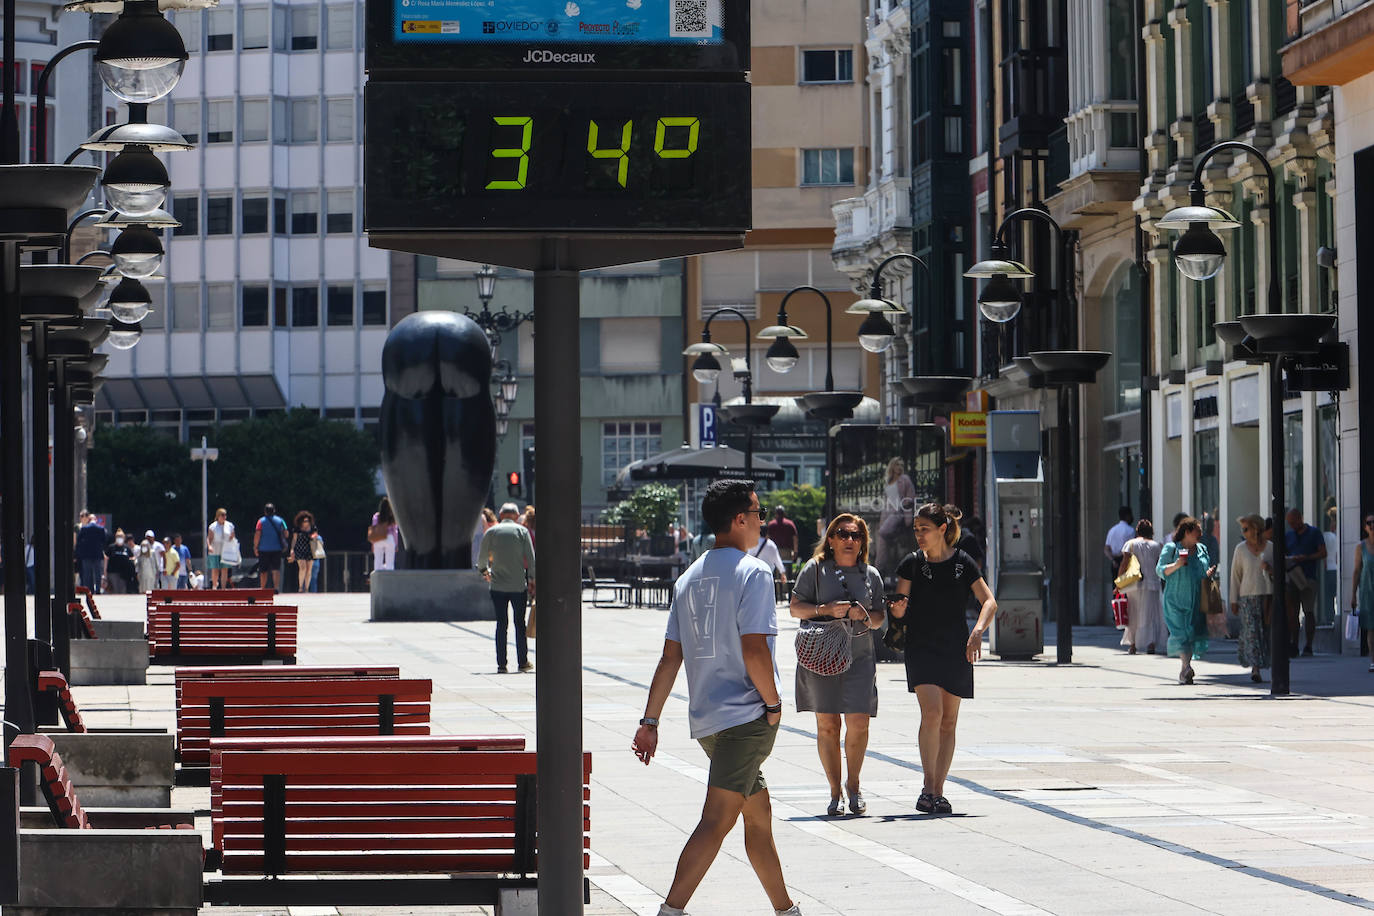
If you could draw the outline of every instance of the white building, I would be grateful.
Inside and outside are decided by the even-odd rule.
[[[168,208],[183,224],[166,238],[165,283],[149,283],[155,310],[143,323],[143,340],[130,351],[113,351],[97,407],[103,420],[145,422],[190,436],[215,422],[246,418],[253,412],[305,405],[331,418],[373,420],[382,397],[380,353],[391,320],[389,253],[369,248],[362,230],[362,112],[364,5],[358,2],[226,3],[217,8],[173,14],[191,57],[180,82],[168,98],[150,107],[149,120],[170,124],[195,143],[195,150],[165,155],[172,184]]]
[[[61,3],[18,2],[16,8],[16,65],[15,69],[16,111],[19,126],[21,159],[25,162],[34,161],[37,133],[37,93],[39,77],[47,62],[60,50],[92,37],[91,15],[63,12]],[[92,117],[92,85],[100,85],[94,80],[91,51],[75,53],[53,68],[47,89],[48,160],[59,163],[87,137],[101,121]],[[77,164],[90,164],[90,158],[82,158]]]

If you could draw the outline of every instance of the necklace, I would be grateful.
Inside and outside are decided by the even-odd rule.
[[[866,611],[870,611],[873,599],[872,588],[865,571],[864,579],[866,594],[866,602],[859,602],[855,600],[849,587],[845,570],[832,560],[835,569],[847,602],[851,605],[857,604]],[[869,628],[866,622],[862,624],[865,631]],[[859,627],[855,626],[850,632],[857,631]],[[842,622],[848,624],[850,619],[846,618]],[[856,565],[855,569],[863,569]]]

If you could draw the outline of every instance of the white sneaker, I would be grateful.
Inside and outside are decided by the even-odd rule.
[[[802,916],[799,904],[794,904],[786,910],[775,910],[777,916]]]
[[[658,916],[686,916],[685,910],[670,907],[665,903],[660,906]]]

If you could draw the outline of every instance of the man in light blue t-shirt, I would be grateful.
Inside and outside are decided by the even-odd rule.
[[[714,547],[700,556],[676,582],[663,651],[652,681],[645,713],[632,744],[637,757],[647,765],[657,751],[659,718],[681,667],[686,666],[689,698],[688,715],[691,736],[700,742],[710,761],[707,795],[702,817],[682,853],[660,916],[680,916],[737,820],[743,814],[746,850],[771,903],[780,916],[800,916],[800,910],[788,894],[773,837],[769,794],[760,767],[772,751],[781,716],[780,681],[774,655],[777,621],[772,569],[746,552],[758,544],[766,510],[761,509],[752,481],[728,480],[711,483],[702,502],[702,515],[715,536]]]

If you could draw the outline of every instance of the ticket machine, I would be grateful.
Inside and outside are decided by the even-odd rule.
[[[1040,423],[1038,411],[993,411],[988,413],[988,490],[992,503],[989,536],[988,580],[999,606],[990,628],[990,651],[1002,658],[1030,658],[1044,650],[1043,620],[1045,597],[1043,546],[1043,471],[1040,454]]]

